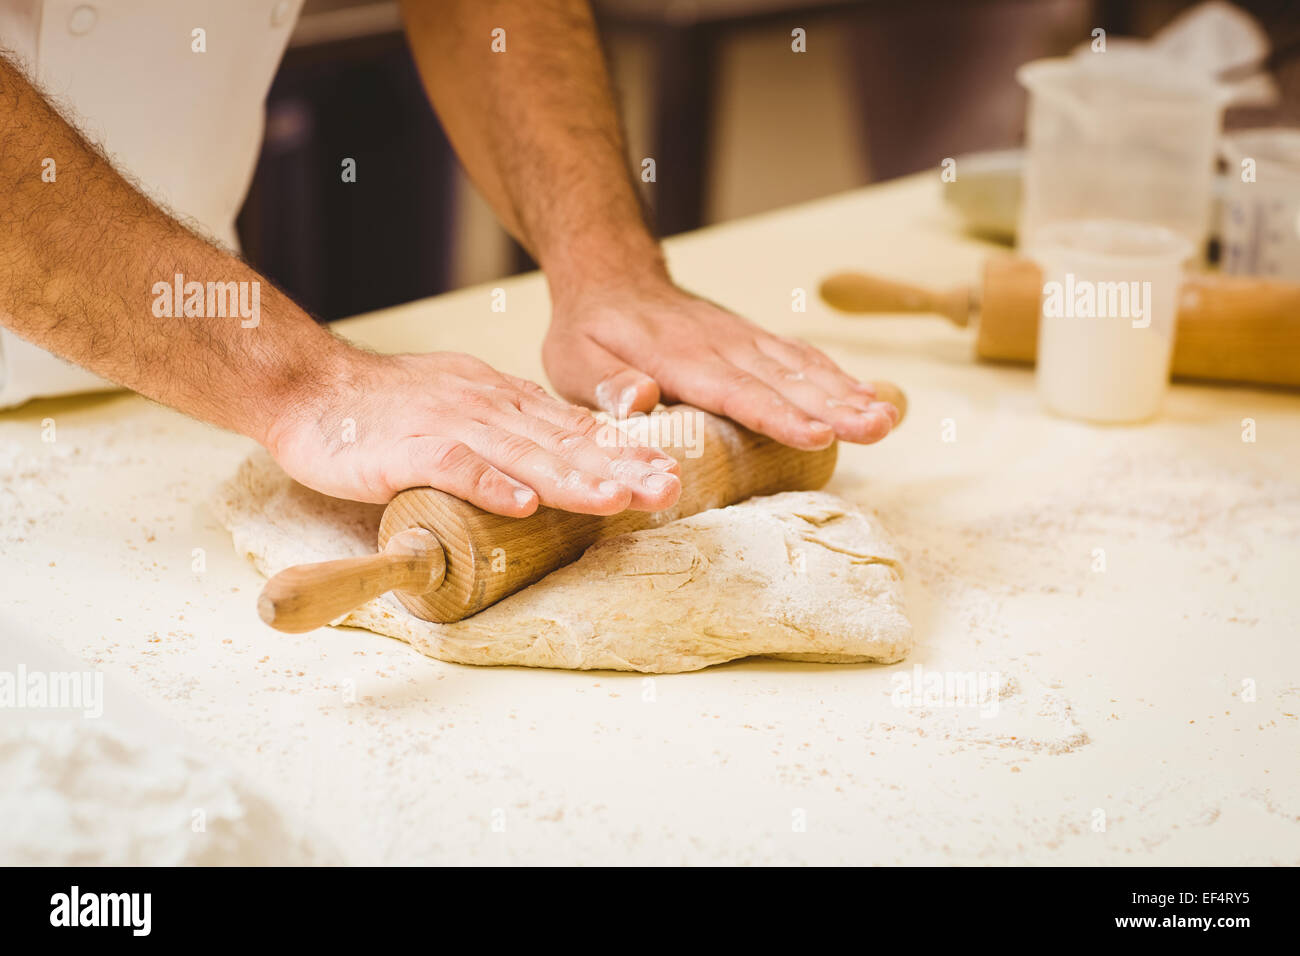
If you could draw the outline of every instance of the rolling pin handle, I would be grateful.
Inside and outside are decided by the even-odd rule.
[[[960,328],[969,325],[972,308],[972,293],[968,287],[960,287],[944,291],[938,291],[855,272],[845,272],[830,276],[821,283],[820,294],[824,301],[837,310],[849,313],[909,314],[938,314]]]
[[[421,593],[437,588],[446,574],[446,561],[443,548],[434,533],[422,528],[411,528],[392,536],[383,551],[373,555],[289,567],[268,580],[258,600],[258,614],[265,623],[284,632],[299,633],[327,625],[359,606],[391,590]]]

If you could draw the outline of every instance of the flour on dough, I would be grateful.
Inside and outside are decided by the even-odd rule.
[[[903,609],[901,575],[897,554],[878,522],[836,496],[819,492],[792,492],[755,499],[596,543],[579,560],[464,621],[438,625],[413,617],[390,594],[362,606],[337,623],[361,627],[405,641],[427,656],[458,663],[673,673],[752,656],[821,662],[897,662],[911,650],[911,627]],[[235,547],[268,577],[290,565],[374,553],[382,507],[325,497],[290,480],[264,451],[252,454],[215,495],[214,511],[233,536]]]

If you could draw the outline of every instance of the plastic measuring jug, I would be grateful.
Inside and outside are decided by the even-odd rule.
[[[1020,67],[1016,76],[1029,91],[1024,188],[1018,231],[1021,246],[1028,247],[1038,229],[1056,222],[1089,219],[1131,220],[1162,225],[1188,238],[1198,253],[1204,250],[1208,230],[1215,161],[1223,110],[1229,96],[1227,89],[1206,75],[1170,66],[1163,58],[1101,53],[1033,61]]]
[[[1183,262],[1194,252],[1187,238],[1161,226],[1115,220],[1060,221],[1039,229],[1028,253],[1043,269],[1044,286],[1040,316],[1036,375],[1039,395],[1050,409],[1069,418],[1111,423],[1140,421],[1156,415],[1167,388]]]

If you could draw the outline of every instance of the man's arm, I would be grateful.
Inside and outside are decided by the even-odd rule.
[[[438,116],[469,174],[508,231],[519,240],[554,282],[584,284],[595,274],[624,277],[638,273],[657,278],[667,276],[659,246],[648,231],[627,168],[625,146],[590,10],[582,0],[403,0],[403,14],[414,55]],[[505,52],[492,52],[493,30],[504,29]]]
[[[650,410],[659,399],[686,401],[728,416],[796,447],[821,448],[836,438],[873,442],[888,433],[899,414],[806,343],[770,335],[751,323],[673,286],[659,249],[642,218],[592,14],[585,0],[402,0],[403,14],[412,49],[434,106],[469,173],[505,225],[539,262],[550,283],[554,314],[542,355],[553,384],[566,397],[617,413]]]
[[[498,373],[468,355],[447,354],[376,356],[339,341],[242,261],[212,246],[163,213],[133,187],[52,108],[17,69],[0,56],[0,312],[17,335],[191,416],[246,434],[268,447],[290,474],[313,488],[342,497],[383,502],[404,488],[431,484],[501,514],[527,515],[541,503],[576,511],[611,514],[625,507],[662,508],[675,501],[679,486],[671,465],[652,449],[621,449],[600,441],[599,426],[589,415],[549,397],[539,386]],[[261,312],[252,328],[240,317],[185,316],[184,300],[159,309],[157,284],[169,285],[179,273],[187,283],[258,283]],[[46,158],[55,162],[53,182],[41,177]]]
[[[184,317],[183,302],[175,317],[154,317],[152,286],[181,272],[187,281],[257,281],[261,278],[244,263],[209,244],[166,215],[130,185],[44,99],[13,65],[0,58],[0,306],[16,334],[110,379],[197,417],[263,441],[278,409],[296,400],[309,377],[320,375],[320,368],[284,360],[286,356],[318,354],[327,365],[343,348],[267,282],[260,287],[262,326],[244,329],[239,318],[208,321]],[[41,176],[47,159],[53,161],[54,182]]]

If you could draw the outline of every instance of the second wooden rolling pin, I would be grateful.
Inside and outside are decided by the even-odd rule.
[[[442,491],[421,487],[400,493],[387,506],[381,520],[377,554],[289,568],[270,578],[258,600],[259,615],[270,625],[284,631],[300,632],[326,625],[356,607],[391,590],[411,613],[426,620],[445,623],[466,618],[580,557],[596,541],[759,496],[786,491],[819,489],[831,478],[837,459],[836,444],[820,451],[799,451],[690,406],[678,405],[657,416],[658,445],[680,463],[682,490],[678,503],[668,511],[653,513],[628,510],[612,516],[590,516],[542,507],[526,519],[497,516]],[[906,411],[906,399],[896,385],[876,382],[877,398]]]
[[[1300,284],[1250,277],[1202,274],[1188,274],[1181,289],[1171,373],[1179,377],[1293,386],[1300,386]],[[975,351],[979,358],[999,361],[1035,362],[1043,286],[1041,271],[1033,261],[1013,256],[998,256],[987,261],[979,290],[963,287],[939,292],[858,273],[840,273],[823,281],[821,296],[836,309],[854,313],[936,313],[963,327],[979,312]]]

